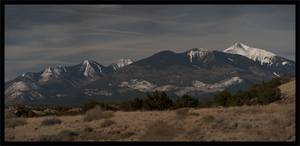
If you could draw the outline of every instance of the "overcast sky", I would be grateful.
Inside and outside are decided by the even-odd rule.
[[[108,65],[121,58],[129,58],[136,60],[149,56],[162,50],[172,50],[175,52],[182,52],[195,47],[217,50],[224,50],[238,41],[250,46],[264,49],[290,59],[295,60],[295,7],[291,5],[147,5],[97,5],[93,6],[89,5],[62,5],[58,6],[54,5],[25,5],[13,5],[11,6],[5,6],[5,80],[11,79],[25,72],[40,72],[44,67],[60,64],[72,65],[80,63],[83,59],[92,59],[104,65]]]

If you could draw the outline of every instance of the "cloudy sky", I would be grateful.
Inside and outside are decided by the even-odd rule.
[[[92,59],[104,65],[108,65],[121,58],[130,58],[134,60],[138,60],[151,55],[162,50],[172,50],[176,52],[182,52],[192,48],[199,47],[208,49],[221,50],[227,48],[237,41],[253,47],[263,48],[284,57],[295,60],[295,7],[291,5],[173,5],[97,5],[93,6],[89,5],[32,5],[13,5],[9,6],[5,6],[5,80],[11,79],[25,72],[40,72],[44,67],[60,64],[72,65],[80,63],[83,59]]]

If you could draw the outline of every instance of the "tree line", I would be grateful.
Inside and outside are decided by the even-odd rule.
[[[273,78],[273,79],[267,82],[262,82],[264,83],[254,85],[249,88],[248,89],[243,91],[239,91],[234,94],[229,94],[231,93],[226,90],[225,90],[216,94],[215,95],[215,104],[218,106],[222,106],[227,107],[232,106],[253,105],[264,105],[278,100],[281,98],[281,94],[279,89],[278,86],[284,82],[284,80],[280,78]]]
[[[189,95],[178,96],[174,101],[163,91],[158,91],[147,93],[145,97],[139,98],[135,98],[131,100],[124,102],[116,104],[111,104],[103,103],[95,101],[91,101],[80,106],[83,112],[87,111],[99,105],[103,110],[121,110],[125,111],[144,110],[169,110],[188,107],[199,107],[197,108],[206,107],[215,107],[219,106],[226,107],[234,106],[251,105],[264,105],[281,99],[281,94],[278,86],[289,80],[285,78],[273,78],[272,80],[265,82],[260,83],[262,84],[256,84],[243,91],[242,90],[238,91],[234,94],[232,94],[228,91],[224,90],[215,94],[212,101],[201,101]],[[35,115],[31,110],[27,108],[22,107],[17,110],[17,116],[22,116],[29,117]],[[61,113],[66,113],[71,108],[55,108]]]

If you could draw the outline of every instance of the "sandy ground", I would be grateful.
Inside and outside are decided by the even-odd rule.
[[[89,122],[82,119],[84,115],[72,116],[63,116],[55,117],[62,121],[62,123],[48,126],[41,125],[43,120],[51,117],[26,118],[27,124],[18,126],[13,128],[5,128],[5,141],[34,141],[47,140],[54,141],[58,140],[73,141],[150,141],[154,140],[165,141],[295,141],[295,81],[279,86],[284,97],[282,101],[262,106],[248,106],[224,108],[201,108],[197,109],[191,108],[180,114],[179,110],[167,111],[142,111],[128,112],[118,111],[113,113],[113,116],[105,119],[94,120]],[[111,123],[105,125],[102,123]]]

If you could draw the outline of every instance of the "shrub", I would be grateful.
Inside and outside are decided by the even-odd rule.
[[[103,127],[107,127],[112,125],[116,123],[115,122],[111,120],[107,120],[107,119],[103,121],[100,126],[103,128]]]
[[[93,128],[89,127],[85,127],[84,130],[84,132],[93,132]]]
[[[77,132],[68,130],[63,130],[65,131],[60,132],[58,135],[65,139],[66,139],[78,136],[79,134]]]
[[[215,117],[211,115],[207,115],[202,117],[202,121],[206,123],[210,123],[214,121],[215,119]]]
[[[257,84],[252,86],[247,90],[243,91],[239,91],[232,95],[227,91],[225,90],[216,94],[215,95],[215,101],[216,105],[221,106],[226,106],[224,107],[232,106],[251,105],[255,105],[259,104],[261,105],[270,103],[280,99],[281,95],[280,91],[277,86],[281,84],[281,79],[277,78],[275,78],[268,82],[264,82],[261,84]]]
[[[95,101],[91,101],[87,103],[82,105],[81,107],[83,111],[87,111],[94,108],[98,105],[99,105],[99,103]]]
[[[200,114],[198,113],[192,112],[190,113],[189,114],[189,115],[194,116],[200,116]]]
[[[178,134],[182,133],[182,129],[177,128],[171,125],[170,125],[166,122],[159,120],[160,121],[156,121],[146,126],[146,128],[145,132],[140,138],[141,140],[148,141],[162,141],[171,140],[177,136]]]
[[[175,107],[177,108],[188,107],[194,107],[198,106],[199,102],[197,99],[195,99],[188,95],[184,95],[176,99],[175,103]]]
[[[241,91],[236,93],[235,96],[235,98],[240,100],[241,105],[245,104],[250,105],[263,104],[267,104],[275,101],[280,99],[281,95],[280,91],[277,87],[278,83],[277,82],[279,81],[273,81],[272,79],[272,81],[265,83],[263,83],[259,85],[255,85],[253,86],[249,89],[245,91]]]
[[[265,87],[265,88],[260,89],[258,92],[256,97],[254,101],[255,101],[256,104],[265,104],[270,103],[274,101],[279,100],[281,96],[280,90],[277,88],[273,89],[269,87]]]
[[[85,121],[90,121],[102,119],[106,119],[111,117],[113,116],[113,112],[111,111],[104,111],[98,106],[96,106],[96,107],[86,112],[83,119]]]
[[[227,104],[231,97],[231,95],[227,90],[223,90],[225,91],[219,92],[215,95],[215,102],[217,106],[227,106]]]
[[[118,104],[118,109],[124,111],[131,111],[131,108],[129,102],[131,101],[125,101]]]
[[[17,109],[16,116],[19,117],[32,117],[37,115],[33,112],[33,111],[28,108],[24,107],[20,106],[22,107],[18,107]]]
[[[235,102],[230,103],[229,106],[230,104],[232,105],[236,105],[240,106],[245,104],[249,105],[251,104],[250,102],[251,100],[254,96],[255,95],[254,92],[248,91],[239,91],[231,98],[235,99]]]
[[[107,104],[102,103],[95,101],[91,101],[87,103],[86,103],[81,106],[81,109],[85,112],[94,108],[97,106],[101,107],[103,110],[117,110],[111,106]]]
[[[5,113],[5,119],[16,118],[16,114],[12,111],[5,111],[4,115]]]
[[[49,126],[53,125],[60,124],[63,122],[59,119],[54,117],[52,118],[48,118],[44,119],[41,123],[41,126]]]
[[[67,130],[63,130],[65,131],[62,131],[59,133],[55,135],[46,135],[40,136],[39,141],[74,141],[75,139],[79,134],[76,132]]]
[[[189,109],[187,108],[180,108],[182,109],[177,109],[176,112],[176,118],[181,119],[182,119],[188,116],[189,114]]]
[[[125,102],[124,102],[120,105],[120,109],[123,110],[127,111],[138,110],[142,109],[143,105],[143,100],[138,98],[135,98],[135,99]]]
[[[271,80],[262,84],[267,87],[275,88],[281,84],[282,83],[281,78],[275,77],[277,78],[274,78]]]
[[[142,110],[140,109],[147,110],[163,110],[180,108],[187,107],[196,107],[200,106],[198,100],[188,95],[184,95],[180,97],[179,96],[173,104],[173,102],[167,95],[165,92],[155,91],[156,92],[147,93],[146,97],[142,98],[144,99],[136,98],[135,99],[125,102],[124,102],[119,105],[119,109],[127,111],[136,110]],[[209,102],[205,102],[207,103],[203,103],[203,108],[204,106],[206,107],[211,106],[211,103]]]
[[[137,110],[142,109],[143,104],[143,100],[139,99],[140,98],[136,98],[129,103],[130,104],[130,108],[133,110]]]
[[[5,127],[8,128],[14,128],[18,126],[26,125],[27,123],[25,118],[7,118],[9,119],[5,119]]]
[[[203,101],[199,102],[197,107],[202,108],[212,107],[216,105],[215,104],[214,101]]]
[[[166,93],[164,92],[163,92],[156,91],[152,93],[148,93],[146,97],[144,98],[143,103],[143,109],[148,110],[164,110],[172,108],[173,104],[172,100],[168,97]]]

